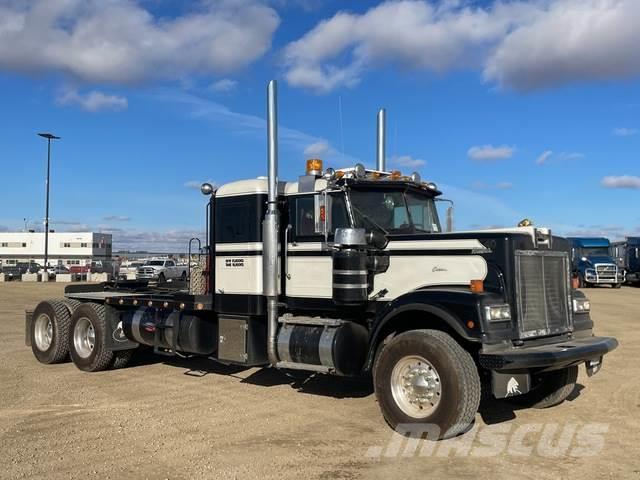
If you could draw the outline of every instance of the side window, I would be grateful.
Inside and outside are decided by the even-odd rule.
[[[175,265],[174,261],[167,261],[166,260],[165,265],[165,266],[170,267],[176,266]]]
[[[310,237],[319,235],[316,231],[315,199],[315,195],[311,195],[307,196],[301,197],[295,199],[295,229],[296,237]]]
[[[343,194],[333,194],[328,198],[329,206],[329,215],[327,219],[325,216],[328,208],[324,205],[325,199],[324,195],[318,194],[301,196],[293,199],[290,203],[290,222],[294,228],[295,240],[321,241],[324,237],[324,227],[325,218],[329,225],[330,229],[328,237],[332,237],[336,228],[349,227],[350,223]]]
[[[337,228],[346,228],[350,227],[350,223],[346,206],[344,196],[343,194],[336,194],[331,196],[331,224],[330,235],[333,235]]]
[[[223,197],[215,200],[215,226],[214,231],[216,243],[233,243],[256,242],[262,241],[261,227],[266,205],[266,195],[245,195],[236,197]]]

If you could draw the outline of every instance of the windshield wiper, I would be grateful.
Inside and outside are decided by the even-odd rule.
[[[386,235],[390,233],[386,230],[371,218],[365,214],[354,205],[352,203],[352,207],[355,212],[361,217],[365,220],[366,220],[372,225],[377,228],[381,231]]]

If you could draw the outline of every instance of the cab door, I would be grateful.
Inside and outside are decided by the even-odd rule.
[[[285,271],[285,292],[289,302],[299,300],[302,305],[305,300],[332,300],[332,260],[331,251],[326,242],[333,242],[333,233],[336,228],[349,226],[347,213],[342,192],[334,194],[314,193],[296,195],[289,197],[289,222],[285,235],[286,248]]]

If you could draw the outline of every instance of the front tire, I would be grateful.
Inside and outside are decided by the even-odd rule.
[[[617,284],[613,284],[613,288],[616,289],[620,289],[622,285],[622,283],[615,283]]]
[[[481,394],[481,384],[476,366],[470,354],[466,351],[448,334],[435,330],[414,330],[397,335],[383,347],[377,356],[373,371],[375,392],[385,420],[394,430],[409,424],[423,424],[426,429],[436,426],[435,438],[449,438],[466,431],[473,422],[479,406]]]
[[[160,273],[160,274],[158,278],[158,282],[159,284],[166,283],[166,278],[164,274],[165,273]]]
[[[578,366],[573,366],[563,369],[542,373],[534,377],[535,382],[532,390],[524,395],[514,397],[507,399],[511,402],[531,408],[541,409],[551,407],[562,403],[574,390],[576,385],[578,374]]]
[[[64,300],[48,300],[39,303],[33,313],[32,320],[29,333],[31,341],[32,351],[37,360],[41,363],[48,364],[60,363],[68,359],[69,351],[68,347],[69,343],[71,316],[69,308],[65,305]]]
[[[71,322],[71,333],[69,345],[69,353],[74,364],[81,370],[91,372],[105,370],[111,366],[115,353],[106,349],[107,324],[104,306],[96,303],[84,303],[74,310]]]

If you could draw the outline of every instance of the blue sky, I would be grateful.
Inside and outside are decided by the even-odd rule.
[[[30,228],[41,228],[44,212],[46,145],[35,133],[48,130],[63,138],[53,145],[51,225],[58,231],[91,229],[113,233],[115,247],[183,251],[189,237],[204,229],[204,198],[194,186],[208,180],[219,183],[265,174],[265,89],[268,79],[279,79],[281,178],[293,179],[303,172],[305,158],[319,155],[327,166],[344,167],[360,161],[373,167],[375,155],[375,115],[379,107],[387,107],[389,166],[409,172],[417,169],[456,202],[456,228],[463,229],[514,225],[525,216],[562,234],[640,235],[640,52],[640,4],[637,0],[405,1],[379,2],[210,0],[176,3],[163,0],[0,0],[0,230],[23,229],[25,217]]]

